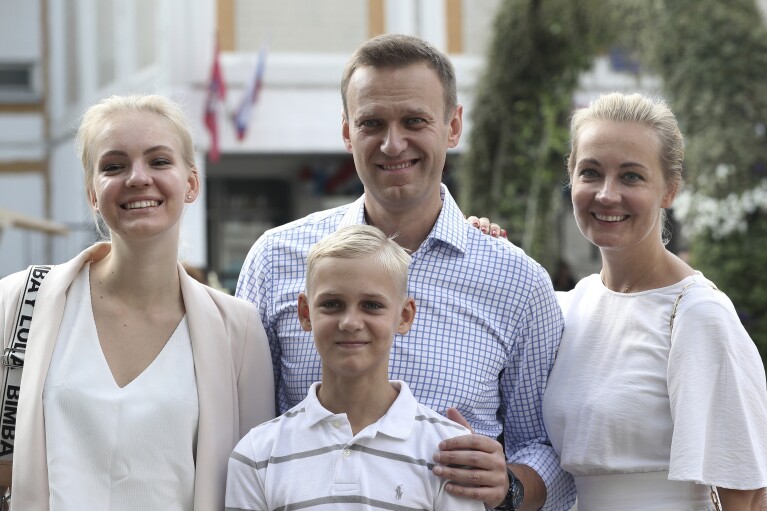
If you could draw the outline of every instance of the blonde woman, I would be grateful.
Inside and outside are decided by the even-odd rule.
[[[40,287],[27,347],[17,422],[11,510],[153,510],[204,511],[223,508],[228,454],[242,435],[274,414],[273,378],[269,351],[257,311],[252,305],[206,287],[189,277],[177,260],[180,224],[185,207],[197,199],[200,189],[191,136],[180,107],[160,96],[109,97],[85,111],[77,138],[77,148],[82,159],[88,202],[108,228],[110,241],[93,245],[72,260],[53,268]],[[0,281],[0,330],[7,339],[24,275],[14,274]]]
[[[571,126],[572,151],[568,163],[574,215],[582,234],[601,251],[602,272],[583,278],[572,291],[559,295],[565,318],[565,330],[543,399],[544,420],[552,444],[561,458],[562,467],[575,476],[580,511],[683,511],[719,509],[714,489],[718,491],[724,511],[766,510],[767,464],[767,385],[763,366],[755,346],[739,320],[730,299],[701,274],[665,248],[663,240],[664,209],[671,207],[682,183],[684,143],[674,115],[663,101],[632,94],[606,94],[574,115]]]

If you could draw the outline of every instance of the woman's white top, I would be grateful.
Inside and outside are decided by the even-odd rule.
[[[89,283],[89,265],[85,265],[69,290],[63,318],[45,384],[43,396],[51,510],[62,511],[133,511],[138,510],[189,511],[193,510],[196,441],[199,410],[190,336],[185,316],[155,360],[137,377],[123,388],[117,386],[101,348],[92,311]]]
[[[565,318],[565,330],[543,400],[544,421],[553,446],[561,458],[562,467],[575,476],[580,511],[623,510],[712,510],[708,485],[739,489],[754,489],[767,486],[767,378],[756,347],[741,324],[730,300],[699,273],[665,288],[626,294],[613,292],[603,285],[598,274],[586,277],[569,293],[558,293]],[[686,284],[691,284],[681,297],[671,334],[670,319],[675,301]]]

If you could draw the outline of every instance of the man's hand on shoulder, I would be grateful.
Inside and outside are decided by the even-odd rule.
[[[495,439],[476,434],[462,415],[455,408],[448,408],[447,417],[470,430],[472,434],[457,437],[440,442],[438,451],[433,458],[439,464],[434,467],[434,474],[448,480],[445,490],[454,495],[483,501],[487,508],[495,508],[505,501],[509,488],[509,479],[503,448]],[[525,465],[516,464],[509,467],[524,487],[524,499],[519,511],[530,511],[540,509],[546,501],[547,493],[545,484],[539,474],[532,468]]]
[[[440,451],[434,454],[434,461],[438,463],[433,470],[436,475],[450,481],[445,487],[448,492],[454,495],[483,501],[487,507],[494,508],[503,502],[508,490],[508,480],[502,444],[491,438],[471,432],[471,434],[452,438],[440,442],[439,447]],[[447,417],[471,430],[470,426],[457,410],[450,408],[447,413]]]

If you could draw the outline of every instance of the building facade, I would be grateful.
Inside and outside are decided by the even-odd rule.
[[[49,154],[46,142],[48,125],[46,111],[45,43],[41,27],[45,16],[42,3],[38,0],[26,2],[0,2],[0,275],[7,273],[7,269],[19,269],[23,262],[33,258],[42,262],[50,252],[48,236],[34,231],[19,229],[11,219],[11,214],[39,219],[52,217],[49,209],[51,189],[47,171]]]
[[[0,23],[0,77],[13,78],[16,68],[27,72],[22,94],[0,83],[0,207],[56,222],[69,228],[69,235],[54,236],[7,228],[1,238],[0,277],[33,263],[64,261],[97,239],[91,213],[83,192],[82,171],[72,146],[80,115],[86,107],[111,94],[156,93],[168,96],[182,104],[193,126],[204,193],[185,213],[180,257],[195,266],[214,269],[230,289],[251,243],[266,229],[358,195],[361,191],[350,155],[345,152],[340,135],[341,122],[340,75],[351,52],[367,38],[387,31],[420,35],[451,54],[457,67],[460,100],[469,108],[473,82],[479,71],[497,0],[288,0],[281,2],[234,0],[3,0]],[[207,88],[216,39],[228,94],[218,118],[221,158],[216,163],[208,161],[209,134],[203,121]],[[263,84],[244,137],[239,139],[230,118],[248,87],[261,50],[268,46]]]
[[[203,182],[203,195],[185,213],[180,257],[195,266],[215,270],[225,287],[233,288],[243,259],[255,239],[266,229],[357,197],[361,190],[351,157],[342,146],[340,80],[345,61],[361,42],[380,33],[399,32],[422,36],[450,55],[457,69],[459,101],[465,106],[463,142],[449,154],[445,179],[454,185],[452,172],[468,142],[474,88],[484,65],[483,54],[491,38],[493,17],[501,0],[233,0],[0,0],[0,207],[68,227],[68,235],[51,235],[14,228],[0,230],[0,277],[34,263],[65,261],[96,239],[92,216],[84,195],[81,166],[72,147],[79,118],[84,108],[111,94],[163,93],[180,103],[191,120],[198,149],[198,163]],[[659,82],[615,69],[608,58],[600,58],[584,77],[575,104],[584,104],[601,91],[621,89],[657,90]],[[218,121],[221,158],[215,162],[209,160],[210,137],[203,121],[208,84],[216,39],[227,93]],[[248,88],[260,56],[265,54],[263,82],[244,137],[238,137],[231,117]],[[599,264],[571,222],[563,230],[570,261],[579,277]],[[767,0],[758,1],[767,10]]]

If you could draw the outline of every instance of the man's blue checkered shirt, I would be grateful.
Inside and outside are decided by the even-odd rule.
[[[406,380],[419,402],[443,414],[448,407],[456,407],[478,433],[495,438],[503,432],[508,462],[529,465],[543,477],[549,494],[544,510],[569,510],[575,498],[573,479],[559,468],[559,460],[547,438],[542,419],[541,402],[547,378],[554,361],[564,322],[548,275],[542,267],[509,242],[489,237],[465,222],[463,215],[443,184],[443,208],[431,233],[414,254],[409,268],[408,293],[415,298],[417,311],[410,333],[395,336],[390,359],[390,379]],[[279,410],[281,414],[304,399],[311,384],[321,379],[321,363],[310,335],[298,324],[297,295],[304,290],[306,257],[310,246],[341,226],[364,223],[364,195],[354,203],[314,214],[266,232],[252,247],[240,275],[236,295],[257,304],[271,346]]]

